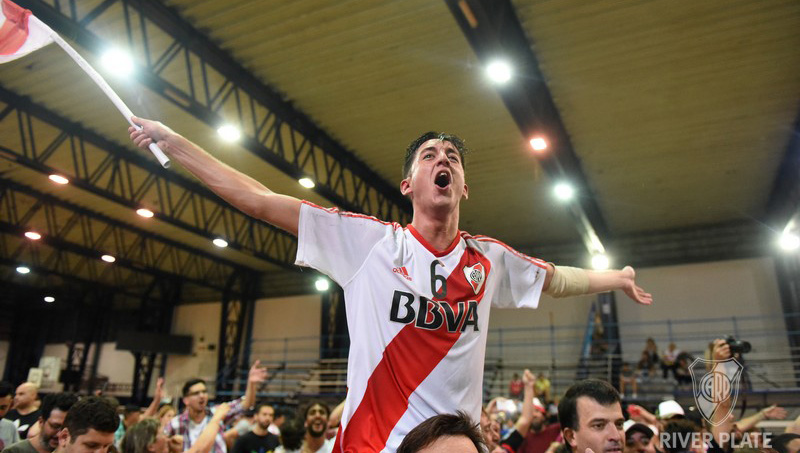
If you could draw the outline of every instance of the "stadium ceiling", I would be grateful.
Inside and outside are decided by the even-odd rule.
[[[411,218],[411,204],[398,193],[404,146],[425,130],[443,130],[463,136],[471,150],[466,163],[471,198],[462,204],[461,229],[486,234],[548,261],[583,266],[600,243],[616,265],[654,266],[771,255],[775,237],[797,212],[800,78],[800,3],[790,0],[770,2],[690,1],[616,2],[485,0],[374,2],[212,0],[19,0],[100,68],[102,54],[111,47],[128,50],[135,60],[134,73],[126,79],[101,71],[136,114],[160,120],[277,192],[405,223]],[[218,300],[233,276],[247,271],[261,276],[261,296],[311,292],[313,272],[299,272],[293,264],[296,240],[288,234],[236,212],[177,166],[167,170],[128,142],[125,121],[61,49],[51,46],[0,67],[0,282],[9,289],[4,300],[92,284],[134,299],[146,293],[155,280],[181,281],[181,301]],[[483,67],[502,56],[514,67],[507,85],[491,84]],[[243,138],[236,144],[222,142],[215,131],[223,122],[239,125]],[[566,204],[551,197],[554,183],[571,181],[577,197]],[[550,146],[543,152],[533,152],[528,140],[542,135]],[[70,178],[70,184],[58,187],[47,179],[54,172]],[[316,181],[311,191],[296,183],[303,176]],[[141,207],[156,214],[148,220],[134,214]],[[210,240],[223,237],[230,246],[219,250]],[[38,242],[23,237],[26,230],[43,234]],[[104,252],[118,258],[112,265],[98,260]],[[14,270],[23,263],[33,270],[25,276]]]

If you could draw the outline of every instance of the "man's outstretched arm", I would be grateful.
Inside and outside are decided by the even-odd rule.
[[[258,219],[263,220],[292,234],[297,235],[300,206],[300,200],[290,196],[275,193],[257,181],[223,163],[198,146],[159,122],[132,117],[134,123],[143,127],[140,131],[129,127],[130,137],[136,145],[146,149],[151,142],[156,142],[162,150],[176,160],[217,194],[229,203],[243,212]]]
[[[597,293],[615,290],[621,290],[633,300],[638,303],[648,305],[652,304],[652,295],[646,292],[635,283],[635,272],[632,267],[627,266],[620,270],[596,271],[554,265],[548,262],[544,288],[544,293],[556,297],[564,297]]]

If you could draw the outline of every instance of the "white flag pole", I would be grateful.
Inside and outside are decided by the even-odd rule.
[[[52,38],[90,77],[103,91],[129,123],[137,129],[142,129],[139,125],[134,124],[130,118],[134,115],[117,94],[113,90],[104,79],[90,64],[56,33],[45,24],[39,20],[34,16],[30,16],[29,19],[38,22],[41,26],[49,31]],[[156,143],[150,143],[149,148],[164,168],[169,168],[170,164],[170,160],[163,152]]]

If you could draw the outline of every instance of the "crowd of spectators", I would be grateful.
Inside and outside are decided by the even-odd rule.
[[[442,414],[428,419],[407,435],[397,452],[433,452],[437,451],[507,453],[729,453],[734,451],[800,453],[800,416],[780,434],[769,437],[757,427],[761,421],[784,419],[788,412],[779,406],[768,406],[750,416],[737,419],[732,410],[732,398],[720,404],[708,422],[695,407],[685,407],[674,400],[663,401],[652,407],[624,403],[621,393],[607,382],[595,379],[578,380],[566,392],[551,399],[552,386],[546,375],[523,370],[522,376],[515,375],[509,388],[509,398],[494,398],[484,408],[479,421],[464,413]],[[250,370],[244,396],[212,407],[205,381],[193,378],[183,384],[178,411],[174,400],[164,405],[163,380],[158,381],[153,401],[147,408],[131,405],[119,405],[114,398],[93,395],[81,397],[69,392],[49,394],[39,399],[35,385],[24,383],[15,389],[8,383],[0,382],[0,414],[7,417],[0,422],[1,453],[182,453],[253,453],[332,452],[344,402],[333,408],[322,401],[307,401],[296,409],[256,400],[256,387],[266,379],[266,371],[256,363]],[[654,361],[655,342],[649,340],[641,356],[648,359],[638,371],[675,373],[682,353],[673,343]],[[726,340],[716,340],[710,344],[709,359],[721,362],[732,356]],[[635,377],[635,372],[628,367],[627,373]]]

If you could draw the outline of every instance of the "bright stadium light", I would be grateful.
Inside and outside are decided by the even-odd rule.
[[[25,274],[27,274],[31,272],[31,269],[25,266],[18,266],[16,269],[17,272],[24,275]]]
[[[69,179],[61,175],[56,174],[52,174],[47,177],[53,182],[62,185],[68,184],[69,183]]]
[[[509,63],[502,60],[496,60],[487,65],[486,72],[488,76],[494,83],[503,84],[510,80],[512,75],[512,69]]]
[[[55,300],[55,298],[51,296],[45,296],[44,299],[45,302],[48,303],[53,303]]]
[[[141,209],[137,209],[136,213],[140,216],[146,218],[152,218],[154,215],[153,211],[150,210],[145,208],[139,208]]]
[[[105,254],[101,256],[101,259],[105,262],[110,263],[114,263],[116,260],[117,259],[113,256],[108,254]]]
[[[102,64],[108,71],[116,76],[122,77],[126,77],[132,74],[134,69],[134,64],[133,59],[129,53],[117,48],[113,48],[107,50],[101,57]]]
[[[303,177],[298,180],[298,183],[305,188],[310,189],[316,186],[313,180],[307,177]]]
[[[591,261],[592,268],[595,270],[605,270],[609,269],[610,265],[610,261],[607,255],[599,253],[592,256]]]
[[[41,239],[41,234],[37,232],[33,231],[28,231],[24,233],[25,237],[32,240],[37,240]]]
[[[222,139],[228,142],[234,142],[239,140],[241,136],[241,132],[236,126],[229,124],[225,124],[217,129],[218,133]]]
[[[573,187],[569,184],[565,182],[561,182],[556,184],[554,188],[554,194],[559,200],[566,201],[571,199],[574,195],[574,191]]]
[[[535,137],[530,140],[530,144],[533,150],[538,151],[543,151],[547,149],[547,143],[545,139],[541,137]]]
[[[212,242],[214,245],[220,248],[224,248],[228,246],[228,242],[224,239],[220,238],[215,238]]]
[[[315,287],[318,291],[323,292],[328,290],[330,286],[329,282],[327,279],[323,278],[318,278],[315,282]]]
[[[794,233],[788,232],[784,232],[780,237],[779,241],[779,245],[781,249],[788,252],[797,250],[800,246],[800,237]]]

